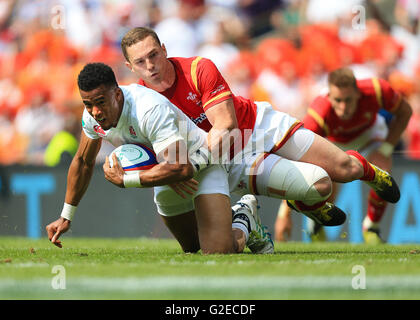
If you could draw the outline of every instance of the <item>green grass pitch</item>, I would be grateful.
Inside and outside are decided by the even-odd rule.
[[[0,299],[112,299],[181,300],[185,299],[204,300],[228,300],[329,299],[420,299],[420,244],[392,246],[387,244],[376,246],[357,245],[340,242],[332,243],[276,243],[276,253],[271,255],[253,255],[247,250],[244,254],[229,255],[184,254],[175,241],[170,239],[118,239],[76,238],[63,236],[63,249],[56,248],[46,239],[33,240],[25,238],[5,237],[0,238]]]

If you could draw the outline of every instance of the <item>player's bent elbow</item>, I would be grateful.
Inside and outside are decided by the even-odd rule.
[[[238,129],[239,127],[237,121],[233,120],[231,120],[228,124],[226,129],[230,132],[234,130],[234,129]]]

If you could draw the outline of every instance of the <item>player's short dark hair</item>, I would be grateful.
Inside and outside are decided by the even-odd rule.
[[[111,67],[103,63],[87,63],[84,67],[80,72],[78,76],[78,86],[80,90],[85,91],[90,91],[95,89],[102,85],[106,85],[107,87],[111,87],[118,86],[115,75]]]
[[[129,62],[129,58],[127,52],[127,48],[135,44],[140,41],[144,40],[146,37],[151,36],[157,43],[160,47],[161,43],[160,40],[158,36],[155,31],[149,28],[145,27],[135,27],[127,32],[122,39],[121,44],[121,48],[124,56],[127,61]]]
[[[329,73],[328,78],[328,83],[329,85],[333,85],[339,88],[353,87],[357,89],[357,83],[356,79],[352,70],[348,68],[341,68],[333,71]]]

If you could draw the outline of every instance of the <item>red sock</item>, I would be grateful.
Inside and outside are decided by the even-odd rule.
[[[373,180],[375,176],[375,172],[373,168],[370,164],[361,154],[356,151],[352,150],[345,151],[348,155],[353,156],[361,163],[364,169],[364,174],[360,179],[360,180],[371,181]]]
[[[387,206],[387,202],[382,199],[372,190],[371,189],[369,195],[368,200],[368,204],[367,215],[372,222],[377,223],[380,221],[384,213]]]

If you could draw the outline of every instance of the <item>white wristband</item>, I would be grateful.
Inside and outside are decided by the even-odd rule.
[[[383,142],[381,146],[378,149],[379,152],[386,157],[390,157],[394,150],[394,146],[391,144],[387,142]]]
[[[207,167],[210,165],[210,161],[209,152],[206,148],[201,148],[197,150],[194,153],[189,156],[189,160],[192,165],[196,173]]]
[[[72,221],[72,220],[77,208],[77,206],[69,205],[71,204],[64,203],[63,209],[62,210],[61,217],[62,217],[70,221]]]
[[[130,174],[124,174],[123,181],[125,188],[137,188],[142,187],[140,179],[140,176],[138,172]]]

